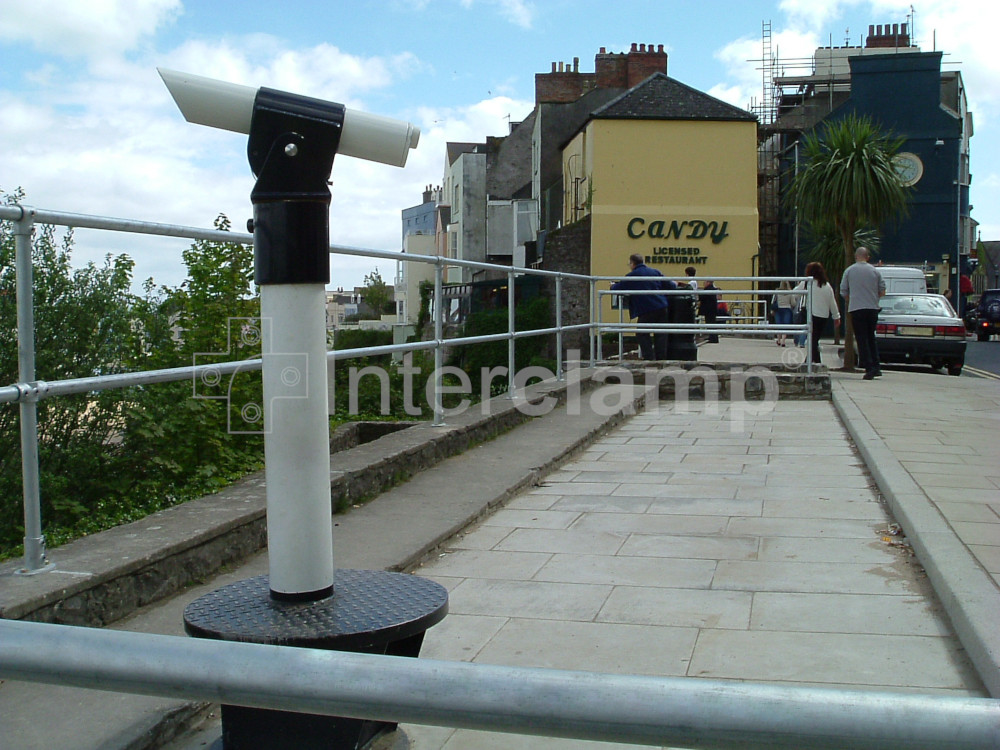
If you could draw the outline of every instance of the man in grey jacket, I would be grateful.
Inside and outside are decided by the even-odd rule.
[[[842,277],[840,291],[847,304],[856,340],[860,366],[865,370],[864,379],[869,380],[881,375],[876,338],[876,328],[879,309],[879,298],[886,293],[886,286],[877,269],[868,262],[870,257],[869,251],[864,247],[858,247],[855,252],[855,263],[845,270]]]

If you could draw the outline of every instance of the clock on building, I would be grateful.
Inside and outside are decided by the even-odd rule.
[[[919,157],[915,154],[908,152],[900,152],[893,159],[893,165],[897,175],[904,186],[908,187],[914,185],[921,179],[923,172],[923,164]]]

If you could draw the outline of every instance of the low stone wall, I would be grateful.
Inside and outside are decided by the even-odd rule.
[[[738,400],[757,401],[773,398],[785,400],[792,399],[827,400],[831,398],[830,376],[825,367],[816,366],[810,374],[804,365],[796,367],[739,363],[672,362],[665,365],[627,361],[608,369],[622,371],[621,381],[644,385],[656,385],[660,400],[675,400],[680,396],[692,400],[716,399],[726,401],[732,400],[735,394]],[[607,382],[615,382],[615,375],[606,376]]]
[[[0,564],[0,617],[101,627],[246,559],[266,546],[266,495],[263,472],[257,472],[222,492],[155,513],[142,520],[74,541],[58,549],[59,567],[54,571],[32,576],[14,576],[21,560]],[[446,420],[447,424],[438,427],[428,423],[381,423],[387,433],[364,443],[362,427],[348,427],[337,439],[338,445],[352,445],[331,455],[331,494],[335,509],[342,510],[366,501],[435,464],[512,429],[534,417],[509,398],[499,397]],[[652,366],[636,363],[570,371],[583,374],[568,383],[547,382],[529,389],[532,403],[548,397],[561,404],[576,393],[583,395],[604,383],[625,382],[652,386],[657,380],[659,399],[676,400],[678,384],[691,399],[709,398],[730,399],[734,383],[739,383],[746,400],[776,398],[830,398],[829,376],[824,372],[808,373],[751,365],[710,365],[694,362]]]
[[[71,542],[58,548],[59,567],[55,571],[29,576],[14,576],[22,561],[9,561],[0,565],[0,618],[102,627],[130,614],[133,610],[167,597],[253,555],[266,546],[266,494],[263,472],[257,472],[219,493],[154,513],[146,518]],[[331,459],[331,494],[335,513],[372,498],[442,460],[507,431],[532,418],[508,398],[493,398],[486,407],[476,406],[436,427],[428,423],[362,423],[386,434],[364,442],[372,436],[368,426],[347,426],[335,440],[342,449]],[[569,388],[566,383],[547,383],[530,389],[534,401],[548,396],[564,402]],[[580,386],[582,392],[591,388],[589,374]]]
[[[341,425],[334,430],[330,438],[330,450],[331,454],[351,449],[402,429],[409,428],[419,423],[415,421],[406,422],[384,421],[366,421],[362,422],[352,422]]]

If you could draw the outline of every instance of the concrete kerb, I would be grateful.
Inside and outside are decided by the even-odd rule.
[[[997,627],[997,590],[994,584],[925,493],[887,447],[841,381],[832,383],[832,400],[894,516],[900,524],[951,621],[959,639],[992,697],[1000,698],[1000,631]]]

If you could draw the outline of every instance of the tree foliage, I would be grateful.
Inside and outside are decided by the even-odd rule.
[[[334,367],[333,407],[334,419],[338,422],[387,419],[408,420],[429,416],[433,411],[426,397],[427,382],[433,372],[433,357],[426,352],[418,351],[407,355],[404,362],[397,362],[388,354],[361,357],[337,361]],[[336,331],[334,350],[357,349],[391,345],[393,341],[392,331],[344,329]],[[387,394],[388,408],[383,410],[383,393]],[[373,368],[375,372],[370,371],[362,376],[361,372],[366,368]],[[352,368],[355,373],[352,385]],[[350,408],[353,400],[355,408]]]
[[[130,314],[132,261],[127,256],[107,257],[102,265],[91,263],[75,270],[70,266],[71,231],[60,237],[50,225],[35,226],[32,241],[36,376],[38,380],[53,381],[127,371],[136,349],[137,341]],[[114,479],[109,469],[130,396],[120,390],[41,400],[37,405],[39,458],[42,469],[39,480],[43,502],[43,519],[58,526],[75,527],[95,512],[100,513]],[[0,405],[0,548],[18,545],[23,538],[23,512],[21,478],[20,415],[17,404]],[[0,223],[0,375],[7,384],[19,381],[18,360],[15,261],[15,242],[11,223]],[[23,194],[19,192],[4,197],[6,205],[23,201]]]
[[[376,269],[364,277],[365,286],[362,295],[363,302],[370,308],[376,320],[383,314],[391,314],[394,310],[394,304],[393,292],[381,277],[380,272]]]
[[[801,221],[816,227],[832,226],[840,237],[845,267],[853,262],[855,236],[859,229],[873,229],[905,213],[908,203],[909,189],[902,184],[894,168],[893,158],[905,140],[883,131],[869,118],[851,114],[841,119],[826,122],[819,131],[808,134],[803,141],[803,156],[800,170],[792,177],[786,204],[794,207]],[[852,326],[848,315],[845,336],[845,367],[853,370],[855,363]]]
[[[508,341],[502,340],[466,345],[456,349],[450,364],[459,367],[469,375],[473,383],[478,383],[483,371],[499,367],[507,368],[508,362]],[[550,300],[542,296],[518,304],[515,308],[515,330],[520,331],[536,330],[551,327]],[[472,337],[504,332],[509,329],[508,312],[505,307],[473,313],[467,317],[462,335]],[[540,359],[548,343],[545,336],[518,338],[515,348],[515,369],[520,370],[531,365],[539,364],[550,365]],[[497,377],[494,382],[494,390],[501,392],[507,389],[507,377]]]
[[[843,240],[836,228],[831,225],[822,227],[810,226],[810,233],[813,242],[807,256],[809,260],[820,262],[826,271],[831,282],[840,279],[846,267]],[[853,243],[855,247],[864,246],[870,250],[872,257],[877,257],[881,243],[881,239],[877,231],[873,229],[858,229],[855,234]]]
[[[214,490],[262,464],[262,440],[259,434],[233,434],[233,407],[260,398],[260,377],[258,373],[234,380],[231,400],[200,391],[201,383],[187,381],[95,391],[77,396],[44,399],[38,402],[40,492],[44,533],[50,545],[144,516],[150,512]],[[48,381],[167,368],[260,355],[258,337],[246,335],[259,315],[259,304],[252,283],[252,249],[237,243],[197,242],[183,254],[189,277],[178,289],[159,288],[147,280],[141,296],[131,292],[133,264],[127,255],[108,256],[103,264],[71,265],[72,232],[59,236],[51,226],[37,225],[32,240],[33,282],[37,378]],[[0,405],[0,557],[17,554],[24,534],[18,405]],[[0,231],[0,369],[6,384],[18,381],[14,258],[15,246],[11,224],[2,221]],[[4,197],[7,204],[24,202],[20,191]],[[220,216],[216,228],[229,229],[228,221]]]
[[[216,490],[247,470],[260,465],[263,449],[261,411],[253,407],[263,400],[259,371],[224,377],[216,384],[203,378],[181,381],[143,389],[135,407],[128,412],[128,425],[122,441],[130,464],[128,473],[137,482],[178,491],[182,487],[186,496]],[[259,298],[253,287],[253,248],[243,244],[197,241],[182,254],[188,277],[178,288],[150,289],[133,311],[146,339],[141,362],[136,362],[136,369],[150,370],[218,363],[260,356]],[[216,221],[215,228],[227,232],[231,225],[222,215]]]

